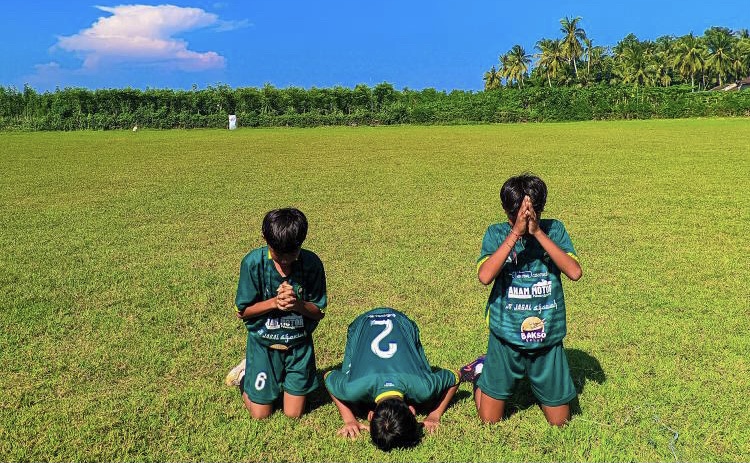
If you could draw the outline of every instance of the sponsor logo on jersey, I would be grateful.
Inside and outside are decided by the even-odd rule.
[[[527,342],[542,342],[546,337],[544,320],[534,316],[527,318],[522,322],[520,332],[522,341]]]
[[[535,311],[540,313],[545,310],[557,309],[557,303],[554,299],[551,302],[543,304],[537,304],[533,305],[529,303],[516,303],[510,302],[506,304],[505,309],[515,311]]]
[[[552,292],[551,287],[551,281],[547,280],[542,280],[529,287],[510,286],[508,289],[508,298],[513,299],[530,299],[536,297],[545,297],[551,295]]]
[[[551,295],[551,281],[547,280],[542,280],[532,286],[531,291],[532,297],[542,297]]]
[[[277,318],[270,318],[266,320],[265,326],[267,330],[284,329],[298,329],[304,327],[304,321],[302,316],[298,314],[293,314],[291,315],[284,316]]]
[[[549,275],[547,271],[537,273],[530,271],[519,271],[517,272],[513,272],[511,275],[513,279],[530,278],[537,278],[546,277]]]
[[[527,287],[520,287],[512,286],[508,288],[508,298],[517,299],[531,299],[531,289]]]

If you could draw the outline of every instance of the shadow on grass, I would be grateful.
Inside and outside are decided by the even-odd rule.
[[[339,361],[339,363],[326,368],[318,369],[316,373],[319,381],[319,387],[308,395],[306,403],[306,409],[305,413],[309,413],[327,404],[332,403],[332,400],[324,384],[324,375],[329,371],[341,369],[342,365]]]
[[[606,380],[606,376],[598,360],[589,354],[578,349],[565,349],[568,359],[571,374],[577,395],[570,403],[571,411],[571,416],[582,415],[578,397],[583,393],[585,386],[588,381],[593,381],[602,385]],[[517,382],[513,395],[507,402],[504,419],[520,411],[526,410],[530,407],[539,404],[532,391],[528,378],[525,378]]]

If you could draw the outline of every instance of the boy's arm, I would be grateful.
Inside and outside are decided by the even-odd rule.
[[[580,279],[582,275],[582,270],[579,263],[572,256],[565,252],[540,229],[533,235],[544,249],[545,249],[557,267],[571,280],[576,281]]]
[[[528,224],[528,231],[539,243],[543,247],[557,267],[571,280],[576,281],[580,279],[582,275],[582,270],[578,261],[559,247],[539,226],[537,217],[532,208]]]
[[[262,301],[256,303],[246,307],[242,310],[238,310],[237,317],[243,319],[247,318],[251,318],[259,316],[278,308],[277,299],[276,297],[270,299]]]
[[[482,284],[487,285],[493,282],[500,272],[506,260],[512,251],[514,246],[518,239],[528,231],[528,218],[530,214],[529,210],[533,211],[530,201],[524,201],[519,209],[510,232],[505,239],[489,258],[488,258],[478,267],[478,278]]]
[[[242,319],[251,318],[259,316],[278,308],[278,301],[276,297],[264,300],[263,301],[262,278],[260,274],[260,267],[257,263],[257,258],[249,254],[243,260],[240,265],[238,286],[235,300],[235,304],[237,308],[236,317]]]
[[[308,318],[315,320],[321,320],[324,316],[324,312],[314,303],[310,301],[306,301],[297,298],[293,288],[289,283],[285,282],[279,287],[277,299],[277,307],[284,311],[294,311]]]
[[[481,264],[478,269],[478,277],[481,283],[485,285],[488,285],[493,282],[498,275],[514,246],[520,235],[515,235],[512,230],[494,253]]]
[[[325,315],[323,311],[321,311],[319,307],[313,303],[308,301],[296,300],[289,310],[292,310],[308,318],[315,320],[321,320]]]
[[[344,425],[337,433],[337,435],[353,439],[360,435],[361,430],[369,430],[369,426],[359,422],[352,410],[346,403],[336,398],[329,390],[329,394],[337,407],[344,423]]]
[[[439,425],[440,419],[443,414],[446,410],[448,406],[459,386],[458,383],[445,390],[434,410],[429,413],[423,422],[425,429],[431,433],[435,432]]]

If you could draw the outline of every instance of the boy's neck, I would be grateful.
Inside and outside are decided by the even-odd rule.
[[[275,261],[274,262],[273,260],[274,266],[279,274],[283,277],[288,277],[291,273],[293,264],[290,264],[286,266],[282,266],[282,265]]]

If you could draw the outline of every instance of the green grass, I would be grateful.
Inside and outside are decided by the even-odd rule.
[[[745,409],[750,388],[748,310],[750,119],[712,119],[445,127],[378,127],[217,131],[0,133],[0,363],[0,461],[105,461],[740,461],[750,456],[750,419]],[[550,190],[545,216],[563,219],[581,258],[585,276],[579,283],[565,282],[569,331],[565,344],[579,391],[578,413],[565,429],[548,428],[524,381],[510,403],[514,413],[500,424],[482,425],[478,421],[468,385],[462,385],[437,434],[426,437],[417,449],[381,453],[365,437],[353,442],[334,436],[341,423],[335,407],[321,389],[312,396],[308,414],[295,422],[278,413],[264,423],[251,420],[235,390],[223,386],[223,376],[244,354],[245,330],[232,314],[239,262],[247,251],[260,245],[260,223],[266,210],[294,204],[305,212],[312,226],[305,246],[319,254],[327,267],[330,306],[315,335],[320,372],[341,362],[347,324],[361,311],[385,304],[404,311],[419,323],[427,356],[433,364],[454,369],[484,351],[488,334],[482,318],[488,291],[475,278],[475,262],[486,226],[503,218],[497,191],[507,177],[529,169],[544,178]]]

